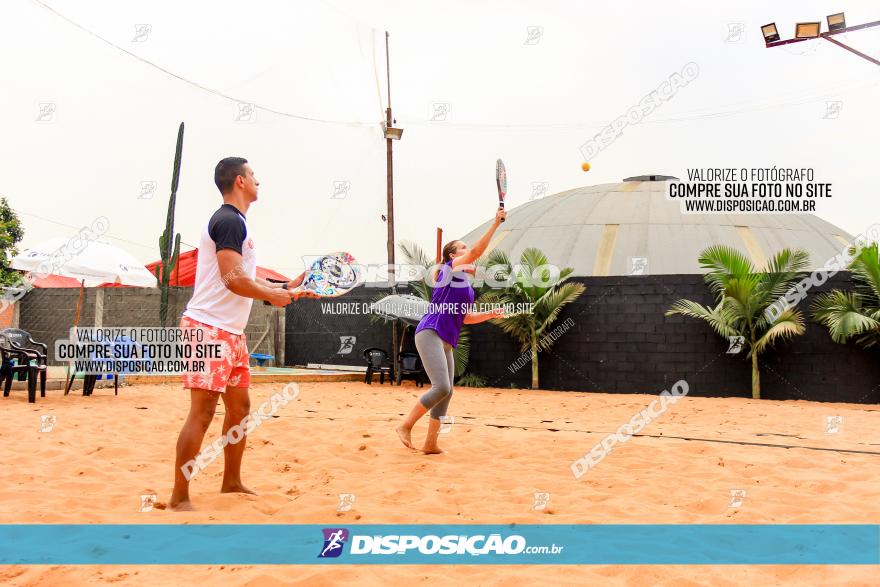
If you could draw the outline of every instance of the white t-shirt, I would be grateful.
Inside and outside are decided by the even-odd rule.
[[[234,334],[242,334],[247,324],[253,299],[237,295],[227,288],[226,283],[236,275],[221,276],[217,260],[217,252],[224,249],[234,250],[242,255],[242,265],[235,270],[253,279],[256,277],[256,257],[254,241],[248,234],[245,216],[236,208],[229,204],[223,204],[213,215],[201,233],[195,280],[194,292],[183,314],[192,319],[225,330]]]

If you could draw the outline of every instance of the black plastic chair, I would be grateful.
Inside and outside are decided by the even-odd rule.
[[[45,397],[46,371],[46,345],[33,340],[27,332],[19,329],[4,329],[0,333],[0,377],[3,381],[4,397],[8,397],[11,390],[12,382],[17,374],[19,380],[27,380],[28,398],[29,403],[35,403],[37,382],[39,377],[41,397]]]
[[[400,365],[397,373],[396,380],[397,384],[401,385],[403,379],[408,378],[415,380],[417,387],[423,386],[424,382],[427,377],[420,360],[420,357],[417,352],[401,352],[398,357]]]
[[[87,374],[83,376],[83,396],[92,396],[96,383],[99,378],[99,375],[93,374]],[[113,374],[114,382],[114,395],[118,395],[118,391],[119,373]],[[111,374],[107,374],[109,379],[110,375]]]
[[[394,372],[393,367],[389,364],[388,353],[384,350],[374,347],[363,350],[363,356],[367,363],[367,367],[364,382],[368,384],[372,384],[372,377],[374,373],[378,373],[380,377],[380,384],[384,384],[385,374],[387,373],[389,377],[389,382],[393,384],[394,380]]]
[[[98,380],[105,376],[109,380],[112,375],[114,382],[114,395],[118,396],[118,390],[120,375],[125,372],[114,372],[116,373],[90,374],[84,374],[83,379],[83,396],[91,396]],[[141,357],[146,356],[144,352],[144,345],[136,345],[126,335],[121,335],[114,339],[114,345],[123,345],[127,347],[136,347]],[[72,386],[76,373],[74,372],[71,376],[70,380],[68,384],[68,389],[72,388]],[[90,359],[95,360],[94,355]]]

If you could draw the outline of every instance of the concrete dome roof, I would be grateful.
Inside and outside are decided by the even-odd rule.
[[[535,247],[541,249],[553,263],[561,267],[573,266],[575,276],[650,274],[703,274],[697,260],[700,252],[712,244],[725,244],[746,252],[757,266],[762,267],[768,258],[782,248],[804,248],[810,253],[811,269],[819,268],[854,239],[850,234],[812,214],[685,214],[680,211],[680,203],[666,197],[669,176],[636,176],[622,182],[583,187],[534,200],[508,211],[507,221],[499,227],[489,247],[504,250],[515,262],[524,248]],[[490,225],[488,221],[466,235],[462,239],[471,246]]]

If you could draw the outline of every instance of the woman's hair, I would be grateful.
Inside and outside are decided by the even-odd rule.
[[[442,264],[451,261],[451,256],[459,247],[460,240],[455,240],[448,243],[443,247],[442,252]]]

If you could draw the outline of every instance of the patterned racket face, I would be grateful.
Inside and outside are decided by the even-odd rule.
[[[504,206],[504,201],[507,191],[507,175],[505,166],[502,160],[498,159],[496,163],[496,181],[499,198],[499,204],[502,209]]]
[[[348,292],[360,282],[360,272],[352,255],[346,252],[337,252],[319,257],[310,266],[300,288],[310,291],[321,297],[336,297]]]

